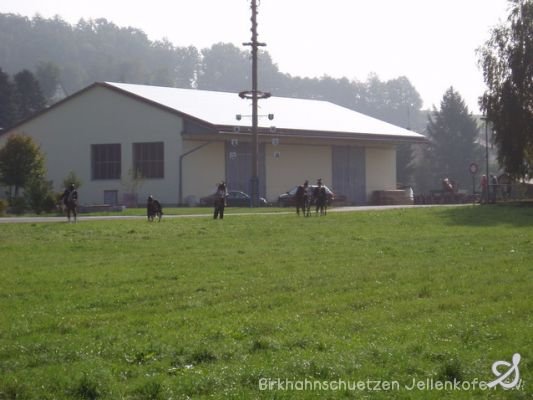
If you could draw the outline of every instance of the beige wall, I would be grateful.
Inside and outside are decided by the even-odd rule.
[[[193,196],[197,200],[202,197],[209,195],[215,192],[216,184],[225,179],[224,142],[212,142],[198,150],[191,153],[183,158],[183,200],[185,203],[187,196]],[[204,143],[208,143],[208,141],[201,142],[197,141],[184,141],[184,153],[191,150]]]
[[[396,189],[396,147],[385,147],[381,148],[367,147],[366,150],[366,188],[367,200],[370,201],[371,199],[372,192],[376,190],[392,190]]]
[[[103,190],[119,190],[119,202],[126,188],[120,180],[91,180],[91,144],[122,143],[122,175],[124,179],[132,166],[132,143],[137,142],[150,142],[163,141],[165,145],[165,177],[161,179],[146,179],[139,190],[139,199],[144,202],[144,198],[151,194],[165,203],[176,203],[178,196],[178,162],[181,151],[181,139],[182,123],[180,117],[104,88],[96,87],[76,96],[45,113],[20,126],[16,131],[25,133],[33,137],[40,145],[46,157],[48,173],[48,179],[53,180],[55,190],[59,190],[63,179],[72,169],[83,183],[79,191],[81,203],[88,204],[103,203]]]
[[[317,178],[322,178],[324,184],[331,186],[332,176],[332,154],[330,146],[308,145],[303,144],[287,145],[282,144],[275,146],[271,144],[267,144],[265,150],[266,175],[267,187],[267,200],[273,202],[277,201],[279,195],[302,183],[306,180],[313,184],[316,182]],[[274,152],[279,152],[279,158],[274,157]]]

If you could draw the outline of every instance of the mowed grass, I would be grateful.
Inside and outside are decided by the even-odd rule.
[[[320,398],[425,399],[458,398],[531,399],[533,380],[533,207],[469,207],[330,213],[327,217],[298,218],[295,214],[227,216],[223,221],[207,217],[167,219],[158,224],[137,220],[36,224],[7,224],[0,227],[0,399],[43,399]],[[521,353],[520,373],[524,384],[521,390],[406,390],[413,380],[468,381],[493,381],[491,366],[497,360],[511,361],[513,353]],[[283,386],[261,391],[260,382],[275,381],[398,381],[402,390],[288,390]]]

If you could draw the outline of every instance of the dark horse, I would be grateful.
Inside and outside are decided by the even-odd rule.
[[[61,199],[63,201],[64,207],[67,213],[67,217],[69,222],[71,221],[71,213],[75,223],[77,220],[78,194],[73,184],[72,183],[69,188],[65,189],[64,193],[62,194]]]
[[[162,207],[159,201],[155,199],[150,195],[148,198],[147,205],[147,217],[149,222],[153,222],[157,217],[158,221],[159,222],[160,222],[163,214]]]

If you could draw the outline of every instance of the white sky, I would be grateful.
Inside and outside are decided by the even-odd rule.
[[[462,95],[471,112],[478,113],[477,99],[485,89],[475,50],[490,37],[490,28],[505,20],[507,13],[507,0],[258,0],[260,4],[258,18],[259,40],[267,43],[266,49],[282,72],[297,76],[319,77],[325,75],[365,81],[369,74],[375,72],[382,81],[405,75],[421,95],[426,109],[434,105],[438,108],[444,92],[451,86]],[[198,50],[219,42],[232,43],[244,50],[250,49],[241,43],[250,41],[250,0],[96,0],[84,1],[62,0],[1,0],[0,13],[14,13],[32,17],[37,13],[47,18],[56,15],[70,23],[75,23],[81,18],[105,18],[120,26],[130,26],[142,29],[152,40],[167,38],[176,46],[194,45]]]

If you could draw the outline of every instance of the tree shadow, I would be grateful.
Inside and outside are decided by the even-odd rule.
[[[484,205],[477,205],[450,208],[441,210],[444,218],[444,223],[453,225],[488,227],[502,225],[509,225],[519,227],[533,227],[533,202],[515,202],[511,203],[507,203]]]

